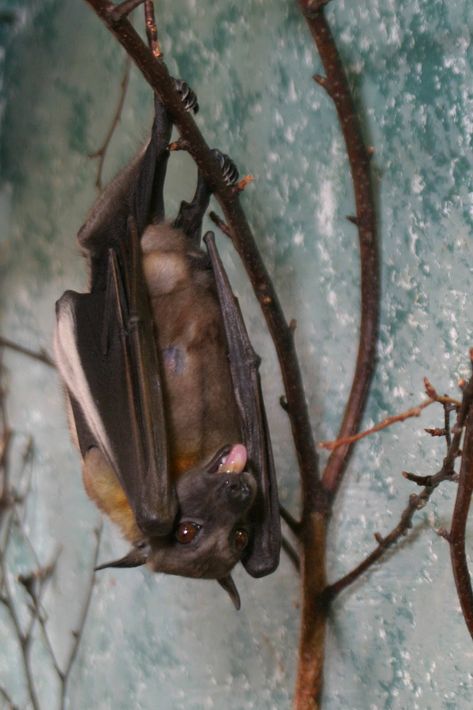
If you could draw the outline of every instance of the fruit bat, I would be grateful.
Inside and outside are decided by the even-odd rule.
[[[99,567],[131,567],[146,564],[154,571],[191,577],[217,579],[239,609],[239,597],[230,573],[240,559],[248,573],[256,578],[271,573],[278,566],[280,545],[279,507],[273,459],[258,370],[259,360],[252,347],[211,231],[204,236],[205,252],[200,245],[202,221],[212,193],[199,170],[195,195],[190,203],[183,201],[175,221],[165,221],[163,192],[173,122],[157,96],[150,142],[99,196],[77,238],[89,264],[90,284],[88,293],[65,292],[56,305],[55,355],[65,388],[72,436],[81,454],[84,485],[89,497],[119,527],[132,546],[126,557]],[[215,150],[226,184],[233,184],[239,176],[230,158]],[[194,92],[182,81],[174,83],[187,110],[198,108]]]

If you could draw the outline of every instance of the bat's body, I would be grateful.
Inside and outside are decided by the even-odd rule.
[[[143,269],[151,302],[152,313],[158,335],[157,345],[162,365],[164,398],[166,410],[169,414],[167,421],[171,478],[175,480],[186,471],[203,465],[228,443],[240,441],[239,420],[228,361],[227,347],[219,304],[212,273],[209,269],[208,259],[202,250],[192,247],[183,231],[164,225],[149,225],[142,238]],[[136,543],[142,537],[122,487],[100,450],[94,447],[85,457],[83,471],[86,490],[99,507],[117,523],[131,543]]]
[[[272,457],[258,374],[258,359],[251,348],[241,316],[210,233],[206,237],[207,253],[200,248],[201,222],[211,194],[201,175],[192,203],[183,203],[174,223],[164,222],[163,189],[172,123],[158,99],[151,142],[102,194],[79,234],[79,242],[88,256],[92,283],[88,294],[65,293],[57,305],[56,356],[69,399],[74,437],[82,455],[84,484],[91,499],[117,524],[133,546],[132,551],[114,566],[134,566],[147,563],[155,570],[195,577],[217,578],[237,603],[237,594],[228,572],[240,558],[254,577],[270,573],[278,563],[280,539],[278,505]],[[224,176],[234,180],[238,174],[230,160],[218,153]]]
[[[201,249],[192,248],[185,234],[168,226],[149,226],[142,239],[144,273],[151,298],[151,306],[155,323],[159,325],[158,345],[161,355],[168,411],[170,415],[168,422],[172,473],[178,474],[209,460],[215,452],[230,442],[240,441],[241,435],[228,359],[227,347],[220,308],[212,273],[209,269],[208,258]]]

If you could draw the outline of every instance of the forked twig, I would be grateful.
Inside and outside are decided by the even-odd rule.
[[[327,2],[323,0],[299,0],[299,4],[313,38],[326,73],[325,78],[318,75],[314,78],[327,92],[335,106],[344,138],[352,176],[357,214],[351,221],[357,226],[360,251],[361,283],[361,313],[357,359],[350,392],[337,439],[343,439],[357,433],[361,423],[375,366],[379,323],[380,284],[379,279],[379,259],[375,205],[371,181],[371,164],[372,150],[365,146],[358,118],[345,72],[331,31],[324,14],[324,8]],[[330,598],[326,594],[325,552],[327,531],[326,521],[312,514],[309,521],[314,533],[311,540],[306,540],[302,562],[302,581],[303,595],[299,662],[294,703],[295,710],[318,709],[322,692],[325,631]],[[326,518],[330,514],[335,497],[347,468],[354,442],[348,441],[332,451],[322,475],[322,487],[326,497]],[[309,526],[303,515],[304,535]],[[323,552],[317,553],[313,545],[322,546]],[[317,574],[312,570],[315,564],[319,569]]]
[[[353,443],[389,427],[394,424],[403,422],[410,418],[421,416],[423,410],[435,403],[447,404],[459,408],[461,403],[456,399],[450,397],[437,395],[435,398],[430,398],[407,410],[398,414],[387,417],[370,428],[349,437],[345,437],[330,441],[325,441],[319,442],[319,447],[324,449],[333,450],[341,446]],[[440,436],[445,436],[444,430],[426,430],[433,435]]]
[[[462,435],[467,418],[473,398],[473,378],[463,392],[463,397],[454,430],[454,434],[450,442],[442,467],[437,473],[428,477],[421,477],[410,474],[405,476],[416,483],[427,482],[420,494],[411,494],[407,505],[401,515],[399,523],[384,537],[378,533],[374,536],[379,545],[355,568],[336,582],[326,587],[327,598],[332,599],[353,583],[375,563],[407,533],[411,527],[414,514],[425,506],[433,493],[442,482],[456,480],[454,465],[459,454]],[[454,567],[458,572],[460,583],[457,583],[457,591],[462,604],[468,609],[469,619],[468,626],[473,618],[473,600],[464,550],[464,527],[473,485],[466,473],[467,482],[460,492],[460,483],[457,498],[458,506],[461,512],[457,519],[456,509],[453,514],[452,531],[442,535],[450,542],[453,556],[452,561]],[[467,458],[464,464],[465,451],[462,455],[462,470],[467,470],[472,461],[472,451],[467,451]],[[447,430],[449,430],[448,421],[446,420]],[[469,626],[470,634],[473,626]]]

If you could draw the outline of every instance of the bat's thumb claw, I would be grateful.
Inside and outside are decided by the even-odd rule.
[[[223,589],[229,594],[230,598],[233,603],[236,610],[239,610],[241,607],[241,603],[239,594],[236,586],[231,575],[227,575],[227,576],[217,580]]]
[[[108,568],[129,568],[141,566],[146,564],[148,557],[147,553],[142,549],[133,548],[123,557],[119,559],[96,566],[94,571],[99,571]]]

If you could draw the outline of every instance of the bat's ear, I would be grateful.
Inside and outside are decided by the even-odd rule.
[[[223,589],[229,594],[230,598],[233,603],[236,610],[240,610],[241,604],[240,597],[236,586],[231,575],[227,576],[217,580]]]
[[[95,571],[97,571],[108,568],[131,568],[145,565],[148,559],[148,553],[147,548],[140,549],[138,548],[132,548],[125,556],[117,560],[105,563],[95,567]]]

